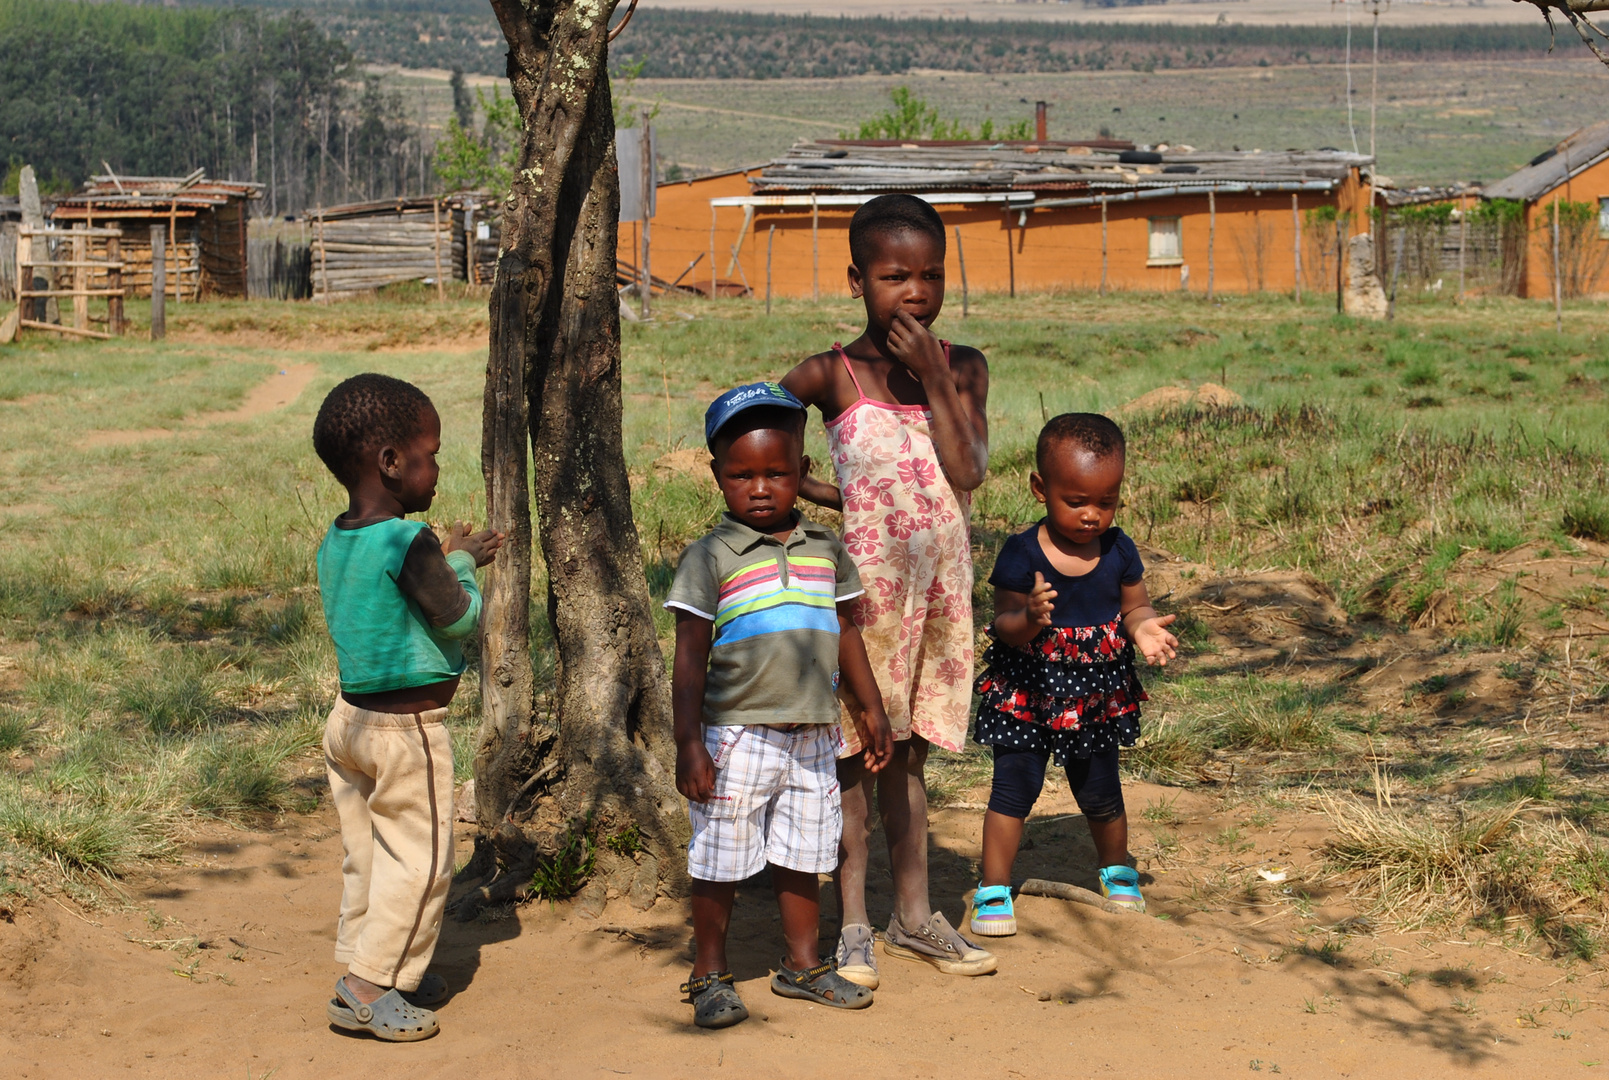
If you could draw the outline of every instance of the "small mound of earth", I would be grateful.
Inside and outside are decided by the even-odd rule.
[[[697,480],[713,483],[709,467],[710,455],[707,449],[700,447],[690,447],[666,453],[652,463],[653,475],[662,480],[678,476],[689,476]]]
[[[1188,408],[1226,408],[1243,404],[1243,397],[1225,387],[1209,382],[1202,384],[1193,391],[1185,387],[1175,386],[1158,387],[1122,405],[1117,411],[1122,414],[1155,413],[1163,414]]]

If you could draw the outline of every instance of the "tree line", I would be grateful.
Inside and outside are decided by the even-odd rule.
[[[187,9],[42,0],[0,0],[0,128],[9,190],[22,164],[32,164],[47,189],[68,191],[108,166],[119,175],[182,175],[203,166],[212,177],[262,182],[267,188],[259,213],[296,213],[314,206],[428,189],[434,181],[423,115],[411,115],[400,95],[362,72],[351,49],[299,12],[215,8]]]
[[[903,74],[913,68],[998,73],[1161,69],[1341,62],[1347,44],[1344,26],[1191,25],[1078,22],[979,21],[911,18],[788,16],[748,12],[638,10],[630,30],[611,46],[611,63],[642,63],[647,78],[768,78]],[[505,75],[507,47],[485,0],[330,0],[311,10],[310,17],[364,61]],[[1381,35],[1381,57],[1394,61],[1543,56],[1550,43],[1545,25],[1384,26]],[[255,5],[290,8],[301,0],[244,0]],[[1354,40],[1354,58],[1369,46],[1366,33]]]

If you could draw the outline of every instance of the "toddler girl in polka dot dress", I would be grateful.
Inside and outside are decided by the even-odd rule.
[[[1124,475],[1125,443],[1118,425],[1099,414],[1064,414],[1051,419],[1039,436],[1031,490],[1047,511],[1040,523],[1006,540],[989,581],[995,588],[995,617],[984,671],[974,685],[980,697],[974,738],[994,751],[993,784],[984,826],[982,880],[971,904],[970,929],[983,937],[1015,934],[1010,882],[1026,818],[1041,792],[1049,760],[1065,768],[1073,794],[1090,827],[1097,854],[1102,895],[1117,903],[1144,911],[1137,875],[1128,863],[1126,816],[1118,772],[1119,746],[1133,746],[1139,734],[1140,702],[1146,699],[1132,664],[1136,647],[1150,664],[1164,664],[1176,655],[1177,639],[1167,628],[1176,616],[1159,616],[1147,598],[1140,555],[1131,539],[1113,525]]]

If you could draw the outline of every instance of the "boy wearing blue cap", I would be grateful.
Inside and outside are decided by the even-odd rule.
[[[805,407],[777,383],[756,383],[732,389],[713,402],[705,416],[712,471],[727,505],[719,525],[684,551],[665,605],[676,617],[673,701],[677,788],[689,800],[692,835],[688,850],[696,955],[690,980],[681,987],[695,1008],[694,1024],[708,1028],[728,1027],[748,1017],[729,970],[724,948],[737,884],[769,865],[788,950],[770,984],[774,993],[840,1009],[870,1006],[873,992],[844,979],[818,957],[819,875],[836,869],[842,825],[835,759],[842,744],[836,695],[841,680],[863,702],[881,702],[858,630],[850,618],[850,602],[863,593],[855,566],[837,535],[794,510],[800,484],[809,464],[802,454]],[[880,707],[868,709],[861,737],[866,768],[879,771],[893,754],[888,720]]]

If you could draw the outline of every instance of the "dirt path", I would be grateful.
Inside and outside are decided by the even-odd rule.
[[[294,402],[318,373],[318,364],[309,362],[287,366],[248,391],[241,405],[234,409],[201,413],[188,417],[180,428],[170,429],[165,428],[105,430],[91,432],[77,443],[81,448],[90,449],[126,445],[175,436],[184,431],[200,429],[221,423],[246,421],[274,412]]]
[[[458,992],[442,1009],[443,1034],[421,1045],[384,1046],[331,1031],[322,1010],[338,968],[330,959],[339,886],[339,841],[328,809],[269,832],[218,831],[190,847],[182,865],[129,884],[129,908],[81,914],[41,897],[0,930],[0,1003],[9,1019],[0,1042],[7,1077],[328,1077],[383,1067],[409,1077],[734,1076],[818,1077],[837,1070],[867,1077],[1106,1075],[1224,1077],[1263,1072],[1294,1076],[1573,1075],[1605,1058],[1603,973],[1552,965],[1507,949],[1403,936],[1311,935],[1351,914],[1344,903],[1304,911],[1272,886],[1259,893],[1214,889],[1209,876],[1178,865],[1148,869],[1152,916],[1114,915],[1050,899],[1022,899],[1019,935],[998,942],[999,974],[967,981],[883,957],[884,983],[871,1010],[848,1015],[772,996],[765,984],[779,947],[769,888],[744,886],[733,928],[733,962],[752,1020],[722,1034],[696,1031],[676,991],[687,970],[689,928],[681,905],[666,900],[646,914],[615,901],[597,921],[539,902],[498,921],[448,926],[435,964]],[[1137,785],[1128,792],[1133,807],[1174,799],[1187,847],[1241,826],[1250,840],[1232,853],[1238,865],[1308,865],[1322,822],[1313,814],[1248,825],[1244,813],[1210,795]],[[1061,791],[1042,800],[1018,872],[1092,884],[1091,849],[1070,797]],[[936,814],[932,845],[934,896],[955,919],[978,852],[980,812],[953,808]],[[873,912],[888,910],[886,866],[873,866]]]

